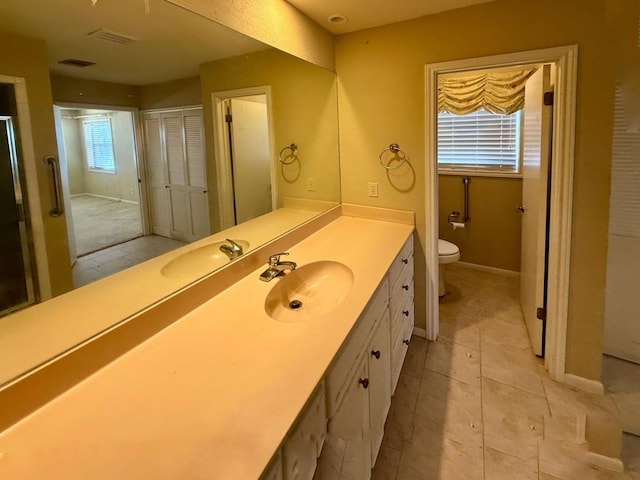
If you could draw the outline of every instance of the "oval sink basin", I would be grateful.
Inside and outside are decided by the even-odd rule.
[[[265,311],[273,319],[285,322],[299,322],[315,318],[329,312],[345,299],[351,288],[353,281],[353,273],[350,268],[341,263],[332,261],[318,261],[300,267],[282,277],[274,279],[276,283],[267,296],[265,303]]]
[[[186,252],[176,257],[170,261],[161,268],[161,275],[170,278],[199,278],[222,266],[226,265],[230,260],[226,254],[220,250],[220,246],[225,245],[229,245],[229,243],[224,241],[220,241],[201,246]],[[249,242],[242,240],[233,240],[242,247],[245,253],[249,247]]]

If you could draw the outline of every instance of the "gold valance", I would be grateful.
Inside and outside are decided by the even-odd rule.
[[[482,108],[495,114],[510,114],[522,109],[524,102],[524,88],[527,79],[535,72],[537,68],[529,68],[521,70],[513,70],[507,71],[445,77],[441,77],[438,81],[438,112],[448,112],[453,114],[462,115],[476,111]]]

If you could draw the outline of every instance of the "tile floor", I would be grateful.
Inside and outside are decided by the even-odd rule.
[[[613,400],[620,414],[620,419],[624,430],[640,436],[640,365],[606,355],[603,355],[603,369],[602,380],[606,390]]]
[[[441,333],[439,341],[431,343],[417,337],[413,338],[385,427],[385,437],[373,474],[373,480],[455,480],[472,479],[501,480],[584,480],[599,479],[640,480],[640,466],[634,444],[624,444],[630,461],[626,473],[617,473],[592,467],[587,460],[587,446],[580,438],[580,421],[586,410],[610,412],[613,407],[610,398],[574,391],[550,379],[544,370],[543,363],[532,354],[518,301],[518,277],[486,272],[459,265],[449,265],[447,272],[448,295],[440,303]]]
[[[80,287],[137,264],[184,245],[184,242],[155,235],[138,237],[130,241],[113,246],[85,256],[79,257],[72,269],[74,288]]]

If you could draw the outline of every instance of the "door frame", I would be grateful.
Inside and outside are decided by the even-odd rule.
[[[269,85],[214,92],[211,95],[213,115],[214,139],[214,151],[217,174],[217,184],[218,190],[217,194],[219,210],[219,231],[235,226],[234,217],[233,180],[231,171],[230,156],[230,148],[226,131],[224,103],[226,99],[256,95],[266,95],[268,130],[269,128],[270,172],[272,210],[277,207],[277,184],[276,169],[274,164],[275,154],[275,134],[273,126],[273,118],[271,89]]]
[[[132,115],[133,133],[134,139],[136,170],[138,182],[138,194],[140,205],[141,220],[143,235],[150,235],[150,214],[146,189],[145,164],[144,152],[141,126],[140,119],[140,110],[136,107],[115,106],[100,104],[91,104],[67,102],[54,102],[54,109],[86,109],[112,111],[124,112],[128,112]],[[56,137],[62,136],[62,131],[58,132],[58,125],[56,120]],[[59,147],[64,144],[59,142]],[[64,177],[68,173],[64,171]],[[69,194],[68,189],[66,194]],[[61,150],[60,154],[63,154]]]
[[[426,95],[425,128],[425,254],[427,271],[426,292],[426,327],[428,339],[435,340],[439,332],[438,269],[438,235],[428,234],[439,230],[438,215],[437,124],[434,120],[437,114],[437,75],[478,69],[495,68],[537,63],[551,63],[556,65],[555,100],[553,110],[554,121],[550,201],[548,290],[545,368],[553,379],[563,382],[565,377],[567,323],[569,288],[575,142],[575,122],[577,82],[577,44],[550,48],[459,60],[425,65],[425,89]]]
[[[23,158],[24,174],[24,179],[26,186],[26,194],[28,201],[28,207],[31,225],[35,262],[35,273],[37,279],[39,302],[52,298],[52,292],[49,269],[49,262],[46,245],[45,230],[39,189],[38,174],[34,146],[27,87],[25,78],[5,75],[0,74],[0,83],[10,84],[14,86],[14,91],[19,122],[19,134],[20,150]]]

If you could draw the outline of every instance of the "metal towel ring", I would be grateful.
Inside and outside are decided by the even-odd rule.
[[[298,146],[294,143],[291,144],[286,146],[280,150],[279,155],[279,160],[281,164],[285,165],[289,165],[298,160],[297,153]],[[290,150],[291,154],[286,156],[285,158],[289,157],[293,157],[291,161],[287,162],[283,160],[283,154],[286,150]]]
[[[388,170],[393,170],[399,168],[408,160],[404,151],[400,149],[399,145],[395,143],[389,145],[389,147],[385,149],[380,153],[379,157],[379,161],[382,167]],[[398,165],[391,167],[385,164],[383,160],[384,154],[388,151],[393,153],[400,159],[400,163]]]

